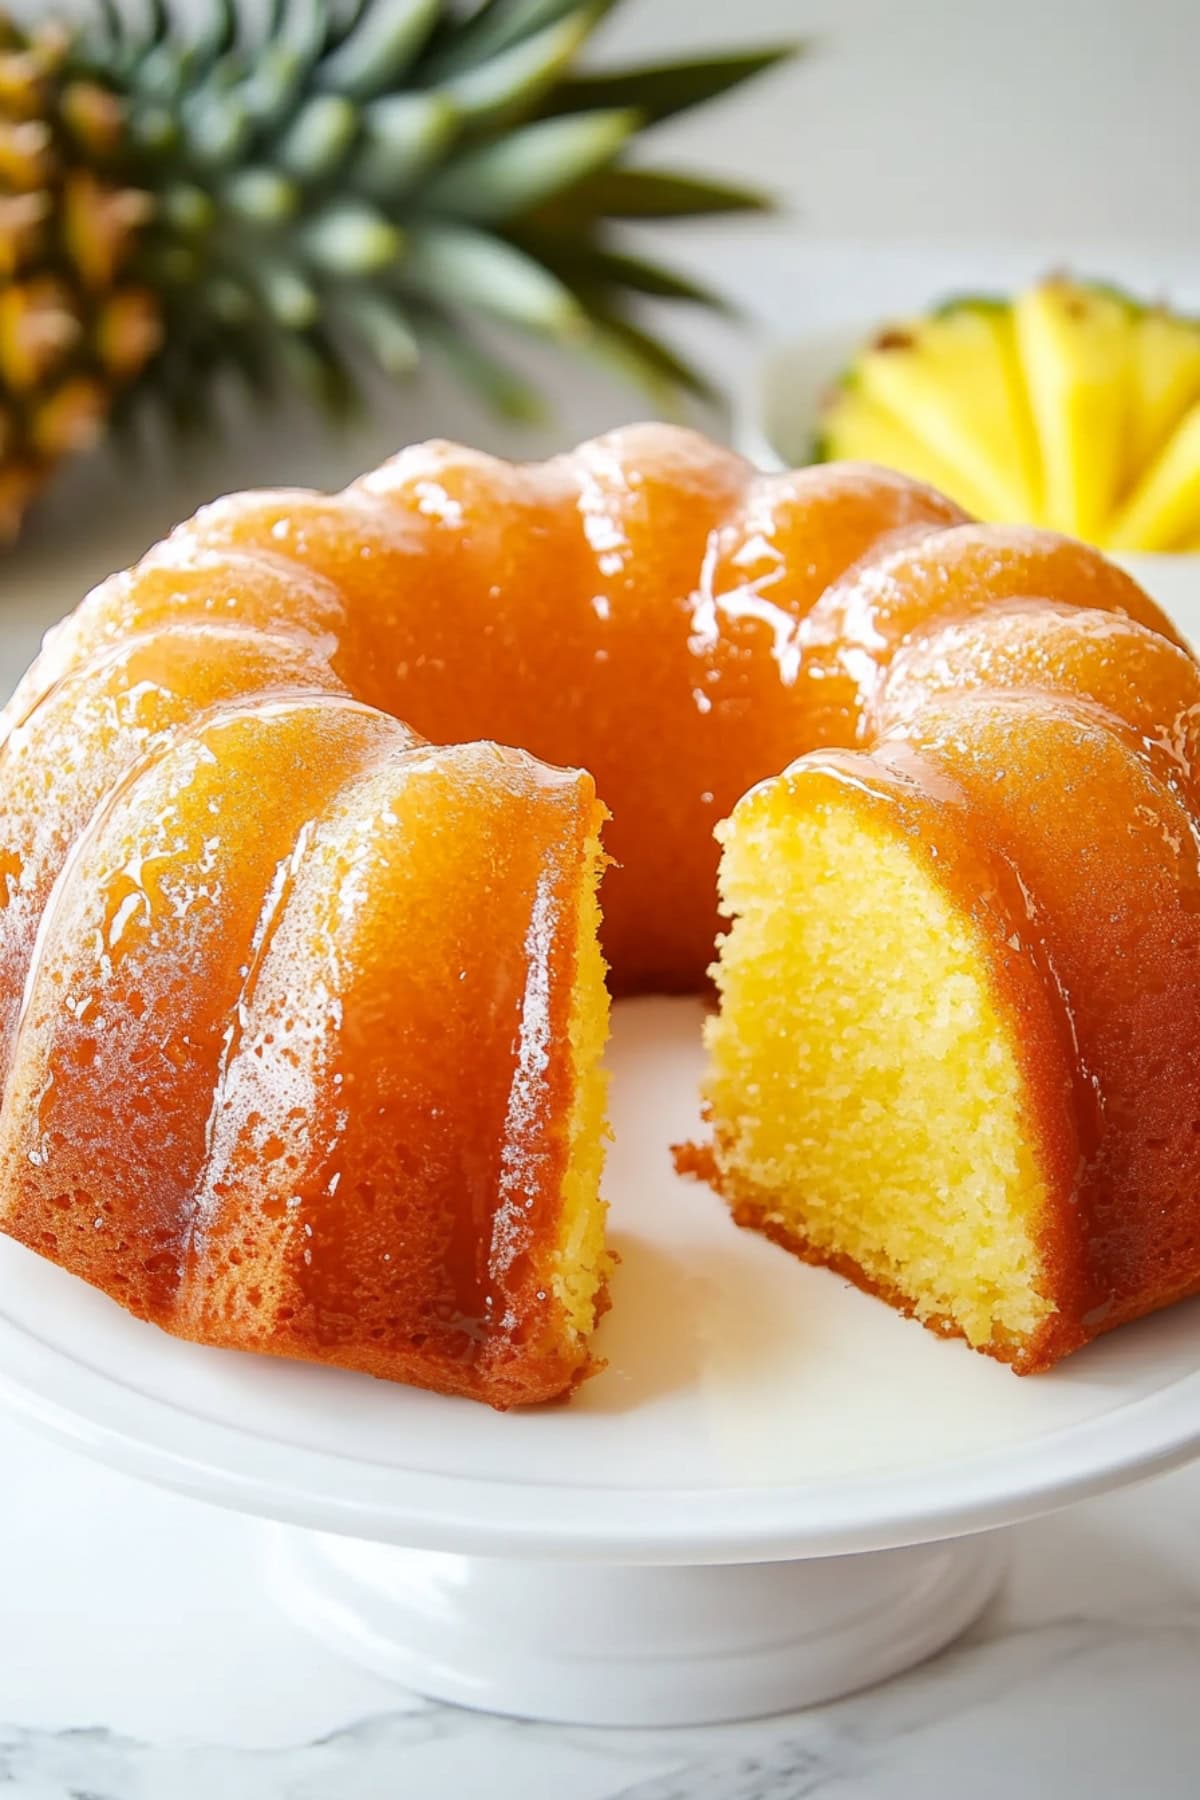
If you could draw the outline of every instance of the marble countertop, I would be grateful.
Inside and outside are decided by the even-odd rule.
[[[21,1800],[451,1800],[523,1800],[562,1793],[583,1800],[904,1800],[966,1789],[974,1799],[1194,1800],[1200,1788],[1200,1467],[1016,1530],[1012,1578],[982,1620],[952,1649],[906,1677],[823,1709],[742,1725],[667,1731],[605,1731],[528,1725],[433,1705],[353,1669],[286,1622],[267,1590],[262,1526],[134,1482],[0,1423],[0,1606],[0,1793]]]

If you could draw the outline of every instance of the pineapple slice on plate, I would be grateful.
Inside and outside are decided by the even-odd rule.
[[[861,356],[853,373],[864,395],[895,416],[941,462],[958,471],[958,491],[964,486],[976,496],[977,509],[992,518],[1023,520],[1038,516],[1035,448],[1015,355],[1011,317],[1005,303],[974,297],[949,302],[932,315],[883,331]]]
[[[958,300],[922,318],[886,327],[865,345],[824,404],[815,451],[816,458],[852,457],[882,462],[938,486],[983,520],[1034,522],[1121,549],[1168,550],[1200,546],[1200,322],[1111,288],[1053,275],[1006,301]]]
[[[966,474],[920,439],[905,422],[863,391],[861,384],[851,376],[833,392],[824,413],[822,435],[816,447],[817,459],[863,461],[895,468],[946,493],[968,511],[978,514],[986,511],[990,496],[975,487]]]
[[[1129,302],[1111,291],[1052,277],[1018,295],[1012,312],[1041,454],[1047,521],[1063,531],[1095,541],[1103,531],[1126,475],[1127,448],[1132,406],[1132,356],[1133,316]]]
[[[1134,327],[1132,343],[1132,374],[1133,402],[1129,444],[1129,469],[1142,472],[1162,448],[1186,409],[1200,396],[1200,326],[1196,321],[1172,313],[1164,307],[1152,307],[1140,312]]]
[[[1200,404],[1196,404],[1184,416],[1160,452],[1144,472],[1106,534],[1106,543],[1111,547],[1129,550],[1167,551],[1195,547],[1200,535]]]

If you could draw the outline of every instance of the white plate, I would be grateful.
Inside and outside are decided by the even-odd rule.
[[[697,1132],[698,1003],[658,1000],[618,1007],[613,1054],[615,1143],[606,1182],[620,1264],[598,1346],[610,1365],[567,1406],[507,1414],[338,1372],[206,1349],[169,1339],[46,1262],[6,1242],[0,1252],[0,1390],[32,1420],[117,1465],[200,1496],[294,1523],[426,1549],[659,1563],[793,1558],[897,1546],[999,1525],[1183,1460],[1200,1448],[1200,1304],[1187,1304],[1105,1339],[1048,1376],[1023,1380],[958,1344],[942,1342],[826,1272],[807,1268],[760,1238],[736,1229],[708,1189],[674,1176],[668,1145]]]

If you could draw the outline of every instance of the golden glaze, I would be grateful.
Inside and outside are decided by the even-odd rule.
[[[571,952],[579,870],[594,823],[589,785],[491,745],[467,745],[385,766],[343,791],[306,843],[276,928],[262,945],[219,1073],[207,1156],[189,1244],[181,1307],[188,1331],[206,1341],[318,1356],[373,1373],[511,1404],[560,1393],[586,1370],[586,1357],[563,1337],[536,1246],[556,1239],[569,1098],[566,1058],[546,1051],[566,1043],[573,969],[552,966]],[[285,1309],[258,1317],[271,1292],[287,1294]],[[238,1202],[251,1189],[258,1197],[253,1210]],[[397,936],[413,948],[398,956]]]
[[[514,466],[448,443],[414,446],[337,497],[295,492],[235,495],[201,511],[132,574],[114,578],[84,604],[48,655],[73,662],[91,646],[174,619],[199,617],[304,631],[350,690],[438,743],[485,738],[523,747],[551,764],[587,766],[613,816],[605,844],[616,865],[604,883],[604,946],[618,989],[694,989],[702,982],[716,931],[714,826],[753,781],[782,767],[808,742],[799,626],[830,581],[888,534],[954,523],[963,515],[947,500],[898,476],[845,464],[770,477],[686,431],[635,426],[542,465]],[[293,602],[280,599],[291,569],[299,574]]]
[[[1197,1066],[1192,970],[1195,666],[1138,586],[1091,551],[1046,534],[969,526],[951,502],[900,477],[851,465],[767,477],[688,432],[639,426],[539,466],[514,467],[444,443],[411,448],[340,495],[248,494],[216,502],[129,572],[104,583],[52,637],[9,708],[0,783],[0,1041],[10,1084],[0,1149],[7,1229],[169,1328],[209,1340],[326,1360],[506,1403],[559,1393],[583,1372],[539,1279],[536,1250],[553,1225],[564,1157],[566,1026],[582,848],[597,816],[591,780],[544,765],[586,765],[612,811],[605,943],[619,987],[696,988],[713,949],[715,824],[749,786],[811,749],[790,778],[851,783],[865,804],[902,807],[922,845],[939,845],[964,906],[992,921],[996,983],[1017,1010],[1042,1106],[1040,1141],[1063,1202],[1052,1252],[1062,1329],[1042,1360],[1194,1283],[1188,1204],[1200,1164],[1184,1072]]]
[[[938,624],[971,616],[1013,599],[1029,598],[1126,615],[1178,643],[1170,621],[1129,576],[1088,546],[1036,529],[968,524],[888,548],[832,585],[814,607],[805,632],[804,678],[812,744],[844,745],[866,743],[872,734],[867,711],[894,655],[909,638]]]
[[[556,1240],[572,1088],[564,1044],[573,989],[576,911],[597,812],[591,779],[488,744],[433,750],[391,717],[343,696],[303,646],[242,628],[176,627],[130,640],[60,679],[6,743],[6,830],[8,903],[0,913],[9,1080],[0,1131],[0,1181],[7,1231],[166,1328],[209,1342],[324,1360],[505,1405],[557,1396],[589,1370],[587,1351],[566,1331],[536,1247]],[[39,801],[55,829],[39,829]]]

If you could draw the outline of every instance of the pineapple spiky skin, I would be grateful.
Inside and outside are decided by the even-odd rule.
[[[0,17],[0,541],[15,534],[25,507],[60,459],[95,442],[118,391],[139,375],[161,342],[161,317],[155,295],[127,272],[139,235],[152,210],[151,196],[125,183],[111,162],[120,132],[119,106],[108,90],[71,65],[69,37],[56,27],[43,27],[24,37]]]
[[[433,348],[495,408],[519,418],[537,414],[540,397],[475,339],[473,323],[489,318],[602,359],[654,390],[711,391],[701,375],[640,324],[641,298],[720,305],[707,289],[630,253],[620,222],[763,209],[765,197],[748,190],[632,164],[627,155],[644,126],[724,93],[794,52],[792,46],[642,69],[580,73],[576,59],[613,0],[353,0],[268,0],[267,17],[236,0],[211,0],[190,36],[160,0],[127,14],[118,0],[104,0],[91,27],[20,26],[0,14],[0,535],[15,532],[25,506],[57,462],[153,396],[180,427],[205,423],[215,376],[230,369],[264,394],[298,384],[335,410],[354,401],[365,361],[398,378]]]
[[[814,455],[819,460],[847,455],[883,461],[943,489],[981,519],[1041,523],[1112,548],[1174,551],[1200,545],[1200,323],[1157,304],[1148,306],[1115,286],[1052,275],[1006,301],[966,296],[875,335],[843,375],[824,408]]]

